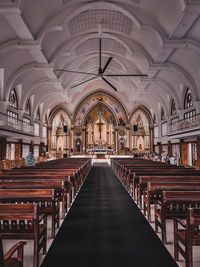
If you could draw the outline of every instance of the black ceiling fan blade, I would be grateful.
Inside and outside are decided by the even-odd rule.
[[[74,86],[73,86],[69,88],[73,88],[83,84],[94,79],[98,77],[97,75],[94,77],[89,79],[78,84]]]
[[[131,77],[131,76],[135,77],[139,76],[137,77],[148,77],[148,75],[144,74],[108,74],[103,76],[115,77],[118,76],[124,77],[122,76],[127,77],[125,76]]]
[[[60,69],[56,69],[57,71],[61,71],[73,73],[84,74],[91,75],[95,75],[96,77],[97,74],[85,72],[82,72],[70,70]]]
[[[116,91],[118,90],[108,81],[103,77],[101,78],[108,84]]]
[[[103,70],[102,71],[102,75],[104,73],[110,63],[113,58],[114,57],[109,57],[109,58],[106,63],[106,65],[105,65]]]

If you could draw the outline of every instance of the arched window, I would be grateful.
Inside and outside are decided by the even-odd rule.
[[[173,98],[171,106],[171,115],[175,115],[176,113],[176,104]]]
[[[31,101],[27,100],[25,108],[25,113],[30,116],[31,114],[31,109],[30,102]]]
[[[192,95],[192,93],[190,89],[189,88],[188,86],[185,96],[184,103],[184,107],[185,109],[190,107],[193,106]]]
[[[165,113],[163,108],[162,107],[161,114],[161,120],[164,120],[165,118]]]
[[[36,119],[39,120],[40,120],[40,114],[39,107],[36,114]]]
[[[15,108],[18,109],[18,104],[16,92],[14,88],[10,91],[9,100],[9,104],[10,106]]]

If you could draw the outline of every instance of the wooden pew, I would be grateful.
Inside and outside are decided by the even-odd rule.
[[[43,254],[47,253],[46,252],[47,232],[47,219],[46,215],[39,216],[38,207],[36,204],[0,204],[0,233],[3,239],[20,239],[25,240],[30,239],[34,241],[33,265],[33,267],[39,267],[39,253],[42,248],[43,250]]]
[[[139,202],[140,207],[142,208],[142,198],[146,189],[147,189],[147,183],[150,182],[161,182],[165,183],[174,182],[184,182],[182,183],[189,182],[187,183],[192,182],[200,183],[200,176],[194,176],[186,175],[182,176],[182,174],[178,173],[164,175],[164,177],[162,172],[161,175],[153,176],[143,176],[139,177],[139,181],[136,187],[137,197],[137,203]]]
[[[188,208],[186,214],[186,223],[178,218],[174,218],[174,257],[177,262],[179,258],[179,253],[183,256],[186,261],[186,267],[193,267],[193,259],[192,250],[193,246],[200,246],[200,209],[196,208]]]
[[[200,172],[198,171],[193,171],[187,170],[183,171],[177,170],[168,169],[164,170],[160,170],[152,171],[154,170],[149,170],[145,172],[136,172],[132,173],[131,182],[130,180],[131,193],[135,200],[135,190],[137,194],[137,189],[139,182],[140,177],[149,176],[170,176],[191,176],[200,177]],[[137,197],[137,203],[139,199]]]
[[[1,234],[0,236],[0,266],[3,267],[23,267],[23,248],[27,243],[26,241],[22,241],[17,243],[11,247],[8,252],[4,254],[2,241]],[[16,252],[17,254],[14,258],[13,256]]]
[[[200,191],[162,191],[162,197],[161,201],[155,201],[155,231],[158,232],[158,228],[162,229],[161,230],[162,240],[165,244],[167,242],[166,231],[166,221],[167,219],[180,218],[186,218],[186,211],[188,207],[200,207]]]
[[[25,173],[19,175],[14,173],[11,175],[5,175],[7,176],[0,175],[0,181],[4,182],[15,181],[35,181],[35,182],[39,181],[48,183],[49,182],[63,182],[66,184],[67,194],[69,195],[68,206],[69,208],[72,202],[73,196],[74,181],[74,177],[72,176],[68,176],[66,177],[61,175],[53,174],[47,176],[46,172],[45,174],[37,173],[33,175],[29,175]]]
[[[51,234],[52,238],[55,237],[55,229],[57,224],[57,229],[59,226],[60,220],[59,211],[59,203],[58,199],[55,195],[55,193],[54,189],[17,189],[11,188],[9,189],[0,189],[0,203],[37,203],[38,207],[38,211],[40,215],[41,214],[50,215],[52,223],[51,228]]]
[[[54,189],[55,191],[55,195],[59,200],[62,204],[61,215],[62,220],[64,217],[66,211],[67,213],[67,208],[68,204],[67,197],[68,186],[66,181],[54,180],[42,180],[38,181],[38,179],[34,180],[35,179],[20,179],[22,180],[13,179],[13,180],[9,178],[9,180],[0,180],[0,189],[10,189],[8,188],[17,189]]]
[[[162,195],[162,191],[200,191],[200,180],[199,178],[199,182],[187,180],[185,181],[177,181],[176,178],[173,182],[173,180],[169,180],[164,182],[163,180],[159,181],[148,182],[147,184],[147,188],[143,194],[144,209],[144,213],[145,217],[147,211],[147,217],[149,222],[151,222],[151,204],[154,204],[155,201],[161,200]]]
[[[66,177],[66,179],[69,179],[72,184],[74,188],[75,193],[78,191],[82,183],[82,177],[78,171],[76,173],[74,170],[70,169],[69,170],[67,169],[16,169],[18,170],[14,170],[0,173],[0,179],[4,179],[5,176],[11,176],[11,177],[24,175],[27,176],[27,175],[32,176],[39,176],[43,178],[43,176],[49,176],[49,178],[52,178],[53,175],[56,179],[56,177],[61,178],[61,176]]]

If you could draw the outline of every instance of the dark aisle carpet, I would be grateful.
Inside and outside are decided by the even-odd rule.
[[[41,266],[46,267],[105,267],[175,267],[178,266],[149,224],[111,169],[107,164],[94,164],[88,176],[65,219],[48,252]]]

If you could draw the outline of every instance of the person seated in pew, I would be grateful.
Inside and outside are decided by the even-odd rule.
[[[153,161],[160,161],[160,159],[159,155],[155,152],[155,154],[153,158]]]

